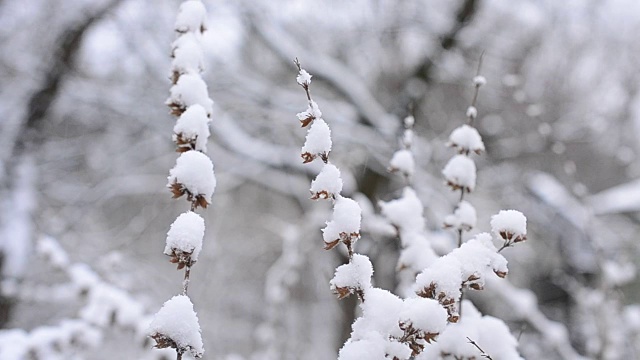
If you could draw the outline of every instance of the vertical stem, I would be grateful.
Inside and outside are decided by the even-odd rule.
[[[185,269],[185,273],[183,283],[183,295],[187,295],[189,283],[190,281],[190,266],[186,266]]]
[[[182,357],[183,353],[179,350],[177,350],[177,355],[176,360],[182,360]]]

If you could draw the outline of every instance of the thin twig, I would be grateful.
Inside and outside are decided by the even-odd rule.
[[[188,291],[188,287],[190,282],[190,272],[191,266],[185,266],[185,271],[183,283],[183,295],[187,295]]]
[[[493,360],[491,356],[486,353],[476,342],[471,339],[472,338],[467,337],[468,342],[477,348],[481,353],[483,358],[490,360]]]

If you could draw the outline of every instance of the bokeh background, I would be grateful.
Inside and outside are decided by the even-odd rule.
[[[517,208],[528,216],[529,242],[505,252],[510,264],[509,293],[489,288],[472,296],[481,311],[503,318],[520,340],[520,350],[526,359],[630,359],[640,357],[640,316],[637,267],[640,199],[640,42],[640,2],[633,0],[339,0],[206,0],[210,19],[204,39],[206,58],[205,80],[215,104],[208,153],[214,162],[218,185],[212,206],[203,213],[208,225],[203,252],[193,270],[190,292],[200,319],[208,359],[333,359],[350,330],[355,303],[334,298],[327,283],[345,254],[323,251],[320,229],[330,216],[330,206],[308,200],[308,185],[318,168],[302,166],[298,153],[306,135],[294,115],[307,107],[304,92],[296,85],[294,57],[313,75],[312,92],[333,132],[332,160],[342,169],[346,194],[356,197],[365,209],[365,223],[376,223],[377,202],[399,196],[404,180],[387,171],[388,161],[399,145],[403,119],[412,107],[416,119],[414,152],[418,167],[413,183],[423,202],[431,240],[454,244],[454,234],[441,229],[442,220],[453,208],[457,196],[445,187],[440,171],[454,151],[445,146],[449,133],[465,121],[465,112],[473,94],[472,80],[483,52],[482,73],[489,82],[479,93],[477,125],[488,151],[477,159],[478,187],[469,199],[479,211],[478,231],[487,231],[489,217],[500,209]],[[106,284],[121,290],[124,298],[114,297],[99,310],[113,313],[112,303],[135,303],[143,314],[154,314],[164,301],[180,291],[181,275],[162,253],[168,226],[189,204],[171,198],[165,180],[177,157],[171,138],[174,121],[164,104],[169,88],[170,47],[179,0],[0,0],[0,250],[2,257],[2,295],[0,307],[0,355],[19,345],[6,339],[54,329],[68,319],[84,319],[90,296],[62,269],[37,251],[41,239],[56,239],[72,264],[84,264]],[[121,319],[92,325],[99,340],[62,346],[46,345],[47,335],[31,338],[34,358],[59,359],[159,358],[139,330]],[[365,229],[357,250],[373,258],[376,285],[393,291],[399,240],[377,233],[373,225]],[[510,299],[516,293],[533,300],[528,313],[517,311]]]

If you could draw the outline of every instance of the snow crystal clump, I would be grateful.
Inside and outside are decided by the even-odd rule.
[[[316,156],[320,156],[324,159],[326,158],[331,150],[332,144],[330,128],[325,121],[321,119],[317,119],[312,125],[308,132],[304,146],[302,148],[302,156],[305,163],[312,161]]]
[[[333,279],[330,281],[331,289],[338,294],[341,299],[355,291],[362,291],[362,292],[371,287],[371,278],[373,274],[373,267],[368,257],[360,254],[354,254],[350,262],[340,266],[336,270]]]
[[[306,70],[302,69],[301,69],[296,79],[298,84],[303,86],[306,85],[306,86],[310,85],[312,76]]]
[[[187,351],[197,358],[201,358],[204,352],[199,323],[191,301],[188,296],[182,295],[177,295],[167,301],[155,316],[149,327],[150,336],[156,340],[158,348],[173,347],[183,351]]]
[[[458,205],[453,214],[447,215],[444,221],[444,226],[466,231],[470,231],[472,229],[476,226],[477,218],[477,214],[475,209],[469,202],[462,200]]]
[[[490,224],[492,228],[493,233],[508,241],[518,242],[526,240],[526,236],[527,232],[526,227],[526,217],[521,212],[514,210],[502,210],[497,214],[492,216]]]
[[[323,238],[327,249],[334,247],[340,240],[346,243],[356,241],[359,237],[360,226],[361,222],[361,209],[357,202],[351,199],[339,196],[334,206],[332,219],[322,231],[323,231]]]
[[[180,115],[174,127],[174,133],[173,140],[178,143],[178,147],[187,147],[188,150],[193,145],[193,150],[196,150],[206,152],[207,148],[207,141],[210,134],[209,127],[208,125],[210,121],[204,108],[198,104],[194,104],[186,109],[186,111]]]
[[[466,115],[466,116],[475,119],[477,116],[477,108],[474,107],[474,106],[470,106],[467,108]]]
[[[411,325],[414,329],[419,330],[427,334],[439,334],[446,328],[448,315],[445,309],[436,301],[432,299],[417,297],[413,298],[404,299],[404,305],[402,310],[400,313],[400,322],[407,325]]]
[[[173,108],[179,108],[183,110],[192,105],[197,104],[201,105],[205,110],[208,116],[212,114],[213,101],[209,98],[207,86],[206,84],[198,74],[192,74],[188,73],[180,76],[176,84],[171,87],[170,92],[170,96],[166,103]]]
[[[414,231],[419,232],[424,230],[423,206],[414,190],[410,187],[405,187],[401,198],[386,202],[379,202],[382,215],[390,221],[393,225],[397,227],[400,232],[407,232]]]
[[[334,198],[341,193],[343,185],[339,170],[335,165],[328,163],[324,165],[321,171],[312,182],[310,190],[313,199],[323,199]]]
[[[415,169],[415,162],[412,154],[410,150],[400,150],[395,152],[390,162],[390,166],[389,170],[392,172],[400,172],[404,175],[408,177],[413,176]]]
[[[487,82],[485,77],[480,75],[473,77],[473,82],[474,86],[478,86],[477,87],[485,85],[486,83]]]
[[[484,144],[480,135],[476,129],[470,126],[465,124],[457,128],[452,132],[450,136],[448,145],[457,148],[460,153],[465,153],[472,152],[479,153],[485,150]]]
[[[205,230],[205,226],[204,219],[195,212],[190,211],[180,215],[171,225],[170,229],[167,234],[165,251],[163,252],[167,255],[171,255],[175,252],[180,252],[190,254],[191,261],[196,262],[199,254],[202,248],[202,244]]]
[[[303,127],[305,127],[315,119],[321,119],[322,113],[319,108],[316,102],[310,99],[310,103],[306,111],[299,113],[296,115],[301,122]]]
[[[377,339],[353,341],[349,341],[339,350],[338,360],[360,360],[364,359],[373,360],[388,360],[384,346],[384,341],[376,341]]]
[[[200,31],[205,29],[206,11],[204,4],[198,0],[189,0],[184,2],[180,5],[179,12],[175,24],[175,30],[180,33]]]
[[[213,164],[209,158],[200,152],[191,150],[181,154],[177,160],[175,166],[170,170],[170,174],[168,178],[168,187],[173,188],[177,183],[191,196],[197,197],[200,196],[209,204],[216,186],[216,180],[213,169]]]
[[[172,53],[173,58],[171,66],[172,73],[184,74],[185,73],[198,73],[204,71],[204,57],[202,48],[195,34],[191,33],[187,33],[176,39],[172,45],[173,50]]]
[[[466,191],[473,191],[476,184],[476,167],[474,162],[469,157],[462,155],[457,155],[449,160],[442,172],[449,186],[451,186],[454,190],[463,189]]]

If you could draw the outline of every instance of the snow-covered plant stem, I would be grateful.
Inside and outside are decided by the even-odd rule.
[[[195,212],[199,207],[206,208],[210,203],[216,184],[212,161],[205,154],[213,101],[209,98],[207,87],[200,75],[204,68],[201,40],[205,27],[206,11],[204,5],[198,0],[187,0],[181,4],[175,27],[178,37],[172,44],[172,63],[170,77],[173,83],[167,103],[172,114],[178,117],[174,130],[173,139],[177,146],[176,151],[180,154],[174,167],[170,170],[167,187],[171,190],[174,198],[185,197],[190,204],[190,210],[181,214],[171,225],[167,235],[164,253],[170,257],[170,262],[177,264],[178,270],[184,269],[184,277],[181,294],[167,301],[156,315],[150,326],[150,335],[157,343],[156,348],[165,348],[170,347],[176,349],[178,360],[182,359],[183,354],[188,353],[197,358],[201,358],[204,352],[199,323],[191,301],[188,295],[191,268],[196,262],[201,251],[205,228],[204,219]]]
[[[517,350],[517,340],[511,335],[507,326],[499,319],[483,315],[468,301],[463,300],[464,289],[482,290],[487,282],[494,274],[501,278],[505,277],[508,272],[506,259],[500,254],[501,250],[515,243],[526,240],[526,219],[522,213],[514,210],[501,211],[491,218],[491,228],[498,242],[503,242],[499,250],[495,245],[495,239],[491,234],[481,233],[466,242],[463,241],[463,232],[471,230],[476,224],[476,211],[470,203],[464,200],[465,194],[474,190],[476,183],[476,166],[470,156],[471,152],[478,154],[484,151],[484,145],[478,131],[472,126],[477,115],[476,103],[480,87],[487,82],[480,74],[479,69],[473,80],[475,90],[471,106],[467,110],[468,124],[464,124],[453,131],[449,138],[449,146],[456,148],[458,152],[445,166],[442,173],[452,190],[460,192],[459,202],[453,213],[445,217],[444,227],[455,229],[457,233],[457,247],[448,254],[435,260],[416,277],[415,290],[418,296],[436,300],[447,310],[449,324],[439,338],[437,344],[431,345],[419,359],[424,360],[451,358],[465,360],[496,357],[498,359],[520,359]],[[464,319],[462,315],[463,309],[466,309]]]
[[[295,63],[298,68],[297,82],[306,92],[308,103],[307,110],[297,115],[303,127],[309,127],[301,155],[305,164],[319,158],[325,164],[311,185],[311,199],[330,199],[334,205],[332,218],[322,231],[325,249],[329,250],[343,243],[350,258],[348,263],[338,267],[333,278],[330,282],[331,288],[341,299],[353,294],[359,298],[362,316],[353,323],[351,336],[339,352],[339,360],[382,359],[407,360],[421,353],[427,344],[434,340],[445,327],[447,320],[447,311],[435,300],[413,296],[406,299],[402,299],[388,291],[373,287],[371,279],[373,272],[373,267],[368,257],[355,252],[354,245],[360,237],[360,227],[362,210],[357,202],[340,194],[342,190],[342,182],[339,169],[328,160],[332,145],[330,128],[322,118],[322,114],[318,106],[312,99],[309,89],[311,82],[311,75],[302,68],[296,59]]]

